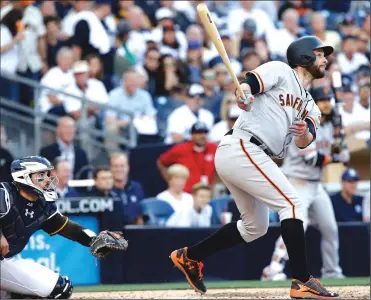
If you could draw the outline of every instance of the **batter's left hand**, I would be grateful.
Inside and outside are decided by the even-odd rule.
[[[246,99],[241,98],[237,90],[238,97],[236,94],[237,98],[237,103],[239,108],[245,111],[251,111],[252,103],[254,99],[254,97],[249,91],[243,90],[244,94]]]
[[[303,120],[299,119],[295,119],[291,125],[289,127],[289,132],[295,136],[299,137],[300,138],[305,138],[307,137],[309,133],[309,129],[307,123]]]

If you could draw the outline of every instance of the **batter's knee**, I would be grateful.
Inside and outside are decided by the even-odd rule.
[[[66,276],[59,276],[58,280],[53,290],[48,298],[51,299],[68,299],[70,298],[72,294],[73,286],[71,280]]]
[[[237,226],[242,238],[247,242],[251,242],[266,234],[268,230],[269,224],[269,219],[267,219],[266,222],[262,221],[255,223],[249,222],[245,222],[242,220],[237,221]]]

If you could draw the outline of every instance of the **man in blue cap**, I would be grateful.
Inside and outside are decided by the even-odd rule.
[[[342,190],[330,197],[334,208],[335,215],[337,222],[343,222],[362,221],[362,207],[363,197],[355,194],[357,189],[357,185],[360,178],[358,173],[354,168],[349,168],[344,171],[342,178]]]

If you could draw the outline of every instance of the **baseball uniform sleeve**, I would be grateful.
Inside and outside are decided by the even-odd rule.
[[[267,92],[275,86],[281,84],[285,78],[285,74],[292,71],[290,67],[286,64],[282,62],[277,61],[273,61],[264,64],[253,70],[248,72],[248,74],[253,74],[256,78],[259,83],[259,93]]]
[[[321,113],[317,105],[315,104],[314,103],[312,110],[311,110],[306,118],[306,121],[308,121],[308,120],[313,124],[314,132],[313,136],[315,136],[317,131],[320,124]]]

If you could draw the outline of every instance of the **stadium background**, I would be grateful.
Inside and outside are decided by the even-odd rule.
[[[1,47],[5,45],[4,39],[17,39],[17,31],[9,38],[3,29],[5,16],[12,8],[23,12],[23,29],[18,29],[26,36],[14,42],[11,55],[0,54],[1,70],[1,150],[1,182],[7,178],[7,163],[13,158],[38,154],[43,147],[56,142],[56,119],[67,114],[73,116],[77,130],[75,141],[86,155],[88,162],[72,175],[69,186],[77,189],[81,198],[58,199],[60,210],[96,232],[105,227],[112,229],[112,213],[117,207],[117,203],[109,197],[98,197],[89,193],[94,183],[92,177],[94,169],[99,166],[109,165],[109,154],[117,151],[130,153],[130,178],[142,184],[145,198],[154,197],[167,187],[156,165],[157,158],[173,146],[169,138],[169,116],[174,110],[187,103],[191,84],[200,84],[208,93],[203,107],[213,115],[214,123],[228,119],[228,107],[234,88],[215,50],[202,30],[194,8],[200,1],[1,1]],[[370,6],[368,1],[220,1],[206,1],[216,21],[239,78],[260,64],[270,60],[285,60],[285,49],[291,40],[307,34],[315,34],[335,47],[336,53],[329,58],[330,63],[329,72],[339,69],[342,74],[344,106],[352,108],[367,88],[369,100],[370,70]],[[82,247],[59,237],[50,238],[42,232],[36,234],[21,255],[35,260],[71,277],[79,291],[143,290],[150,289],[182,289],[186,287],[184,283],[176,284],[183,279],[170,264],[166,255],[174,248],[198,241],[219,226],[228,195],[216,177],[213,187],[214,204],[213,225],[209,228],[165,228],[158,219],[151,225],[127,225],[125,231],[130,243],[129,251],[123,255],[114,255],[105,261],[98,262]],[[214,282],[210,286],[215,288],[287,286],[286,282],[268,283],[247,280],[258,280],[263,267],[268,264],[275,239],[280,233],[273,214],[271,227],[267,235],[255,243],[220,253],[206,262],[206,280]],[[323,282],[335,285],[368,285],[370,263],[369,222],[339,223],[341,265],[348,279]],[[108,97],[105,103],[102,99],[89,99],[61,86],[60,78],[54,75],[46,76],[51,69],[60,67],[56,54],[63,46],[74,50],[74,60],[89,60],[89,76],[103,83]],[[369,126],[369,116],[343,111],[347,124],[346,138],[351,155],[349,166],[355,168],[362,178],[357,191],[364,195],[369,194],[369,136],[360,130],[352,133],[353,124],[364,123]],[[84,29],[75,29],[74,13],[97,9],[101,14],[109,47],[109,52],[91,46],[95,37],[81,43]],[[128,70],[135,73],[134,88],[147,91],[151,101],[150,105],[141,101],[139,106],[128,107],[116,101],[112,90],[121,88],[121,75]],[[310,228],[307,234],[310,266],[314,275],[320,276],[320,237],[316,229]],[[334,163],[324,170],[324,181],[330,194],[340,190],[340,177],[345,167]],[[42,99],[48,94],[75,104],[68,111],[50,110]],[[106,116],[114,111],[120,112],[116,120],[130,120],[124,129],[115,132],[106,122]],[[330,76],[312,85],[333,85]],[[89,110],[89,103],[98,107],[92,115]],[[98,29],[88,22],[90,34]],[[123,286],[101,286],[100,284],[126,284]],[[318,26],[325,19],[325,27]],[[152,70],[151,59],[156,61]],[[184,138],[188,139],[188,132],[184,132]]]

